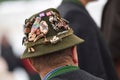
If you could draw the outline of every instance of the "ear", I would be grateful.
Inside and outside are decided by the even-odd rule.
[[[78,59],[76,47],[74,47],[76,46],[72,47],[72,57],[74,64],[78,65]]]
[[[32,61],[29,59],[27,59],[30,66],[35,72],[38,72],[32,64]]]

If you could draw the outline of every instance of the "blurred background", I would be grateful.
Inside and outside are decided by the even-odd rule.
[[[0,80],[34,80],[37,78],[39,78],[38,75],[31,70],[30,66],[27,65],[27,60],[20,60],[20,57],[25,48],[26,47],[22,46],[22,39],[24,35],[23,32],[23,27],[24,21],[25,19],[30,17],[32,14],[37,13],[45,9],[50,8],[56,8],[61,4],[62,0],[0,0]],[[87,9],[99,27],[101,24],[101,17],[103,8],[107,0],[97,0],[99,1],[92,2],[87,5]],[[7,76],[9,77],[4,77]],[[20,77],[21,76],[23,77]]]

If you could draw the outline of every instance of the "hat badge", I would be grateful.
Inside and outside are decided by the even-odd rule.
[[[50,11],[47,12],[42,12],[41,14],[40,12],[38,16],[34,16],[26,22],[24,28],[24,32],[26,35],[27,36],[23,38],[23,42],[25,45],[31,42],[37,43],[35,42],[38,41],[38,40],[43,38],[44,39],[43,43],[48,43],[55,44],[62,39],[58,36],[65,33],[68,32],[66,31],[70,29],[68,23],[70,23],[66,20],[60,17],[59,16],[56,12]],[[47,39],[47,38],[46,36],[49,30],[49,27],[48,22],[49,21],[49,24],[50,22],[52,26],[55,31],[63,30],[61,31],[63,32],[59,32],[56,36],[55,34],[51,39]],[[26,47],[28,48],[28,52],[35,52],[35,48],[34,50],[33,46],[31,47]],[[48,17],[48,18],[48,21],[45,20],[41,18],[45,18],[43,17]]]

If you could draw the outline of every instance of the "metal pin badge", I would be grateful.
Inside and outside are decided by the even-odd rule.
[[[45,15],[45,13],[40,13],[39,15],[40,17],[44,17]]]
[[[48,16],[52,15],[52,13],[50,12],[46,12],[47,17]]]
[[[54,44],[58,42],[59,40],[60,42],[60,38],[56,36],[52,36],[54,37],[49,41],[53,44]]]
[[[45,34],[47,34],[48,30],[48,23],[47,25],[46,21],[41,21],[40,24],[40,31]]]

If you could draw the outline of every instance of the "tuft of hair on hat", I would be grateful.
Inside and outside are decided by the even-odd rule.
[[[57,10],[53,8],[48,8],[50,9],[45,10],[33,15],[28,19],[25,20],[24,28],[24,32],[25,36],[23,39],[22,45],[23,43],[26,47],[26,49],[22,57],[22,58],[26,58],[31,57],[43,55],[49,53],[63,49],[72,46],[81,42],[83,42],[82,38],[80,41],[75,36],[69,37],[72,42],[68,41],[66,41],[66,43],[64,39],[69,36],[73,34],[73,30],[69,27],[69,22],[65,19],[62,18]],[[76,42],[73,41],[77,40],[76,41]],[[62,44],[63,41],[64,43]],[[33,53],[35,54],[30,54]],[[54,47],[53,45],[54,43]],[[50,48],[48,49],[46,48]],[[51,51],[50,49],[51,48]]]

